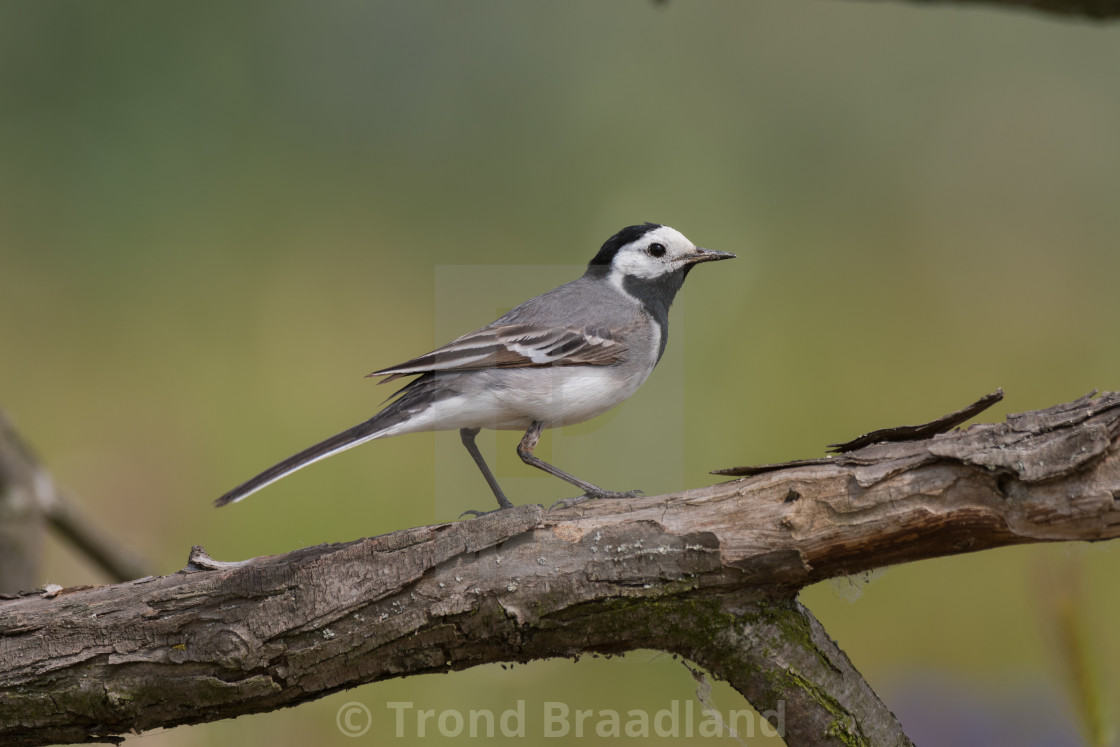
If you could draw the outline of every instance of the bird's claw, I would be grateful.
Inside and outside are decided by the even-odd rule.
[[[560,499],[556,501],[550,506],[548,510],[551,511],[557,508],[567,508],[584,502],[591,499],[586,495],[582,495],[580,496]]]
[[[460,514],[458,518],[461,519],[465,516],[470,515],[475,518],[477,518],[498,512],[506,509],[513,508],[514,504],[509,501],[503,495],[499,495],[498,498],[499,508],[488,511],[467,510]]]
[[[469,515],[473,518],[477,518],[496,513],[503,510],[503,506],[498,508],[487,511],[471,510],[467,510],[461,513],[458,518],[461,519],[465,516]]]
[[[558,500],[549,507],[549,511],[559,508],[567,508],[594,499],[605,499],[634,498],[645,494],[640,490],[635,490],[620,492],[601,490],[599,491],[590,491],[583,495],[570,498],[566,498]]]
[[[599,499],[608,499],[631,498],[639,497],[645,493],[641,490],[634,490],[621,492],[607,491],[603,490],[595,493],[590,493],[586,496],[589,497]]]

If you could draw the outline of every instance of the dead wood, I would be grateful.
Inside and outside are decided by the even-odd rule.
[[[594,501],[551,511],[527,505],[468,521],[422,527],[343,544],[321,546],[235,563],[217,563],[197,548],[183,572],[129,583],[0,601],[0,742],[10,746],[76,742],[175,724],[195,723],[288,706],[366,682],[498,662],[653,648],[680,655],[725,678],[761,711],[783,702],[788,744],[909,744],[898,723],[808,612],[795,601],[796,590],[812,582],[896,563],[1027,542],[1110,539],[1120,534],[1120,394],[1110,393],[921,440],[870,444],[846,453],[675,495]]]

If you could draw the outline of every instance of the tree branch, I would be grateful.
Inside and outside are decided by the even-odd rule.
[[[1014,9],[1025,9],[1060,16],[1086,18],[1096,20],[1108,20],[1120,17],[1120,0],[978,0],[981,5],[991,5]],[[915,0],[920,3],[940,5],[953,4],[971,4],[976,0]]]
[[[50,475],[4,413],[0,411],[0,539],[0,593],[12,593],[32,587],[37,581],[44,522],[114,581],[124,581],[148,574],[144,561],[108,533],[84,510],[57,487]]]
[[[45,523],[36,477],[36,473],[25,446],[14,430],[5,414],[0,410],[0,593],[12,593],[29,588],[38,582]]]
[[[526,505],[465,522],[428,526],[338,545],[321,546],[232,564],[217,563],[198,550],[185,570],[171,576],[0,602],[0,742],[15,745],[75,742],[163,726],[207,721],[291,705],[367,682],[496,662],[651,648],[682,655],[726,679],[761,711],[782,706],[788,744],[909,744],[898,723],[794,595],[805,584],[885,565],[1026,542],[1109,539],[1120,535],[1120,394],[1107,394],[919,441],[877,443],[825,460],[815,460],[676,495],[587,502],[553,511]]]

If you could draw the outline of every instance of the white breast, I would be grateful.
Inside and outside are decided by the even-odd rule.
[[[620,367],[582,366],[556,366],[540,368],[513,368],[472,372],[461,394],[438,401],[406,422],[392,428],[382,436],[430,430],[445,430],[475,427],[508,430],[525,430],[537,420],[549,427],[579,423],[606,412],[632,395],[648,375],[648,367],[644,367],[635,375],[625,376]]]
[[[537,369],[516,369],[491,373],[497,375],[500,383],[479,399],[490,400],[489,410],[499,415],[491,427],[502,429],[526,429],[533,421],[542,421],[549,427],[582,422],[603,413],[619,404],[635,392],[647,376],[643,374],[638,376],[623,376],[621,367],[576,366],[557,366]]]

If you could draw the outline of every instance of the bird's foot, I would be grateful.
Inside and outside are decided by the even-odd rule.
[[[642,490],[635,490],[620,492],[600,490],[590,491],[586,494],[586,497],[598,499],[608,499],[631,498],[639,497],[644,494]]]
[[[487,511],[471,510],[467,510],[461,513],[458,518],[461,519],[466,516],[470,516],[473,518],[477,518],[496,513],[503,510],[503,506],[498,508]]]
[[[556,501],[550,506],[548,510],[551,511],[558,508],[567,508],[584,502],[591,499],[586,495],[582,495],[580,496],[560,499]]]
[[[559,499],[549,507],[549,511],[559,508],[567,508],[594,499],[605,499],[632,498],[643,495],[643,491],[639,490],[620,492],[601,490],[589,491],[583,495],[570,498]]]
[[[505,498],[504,494],[496,493],[496,497],[499,505],[499,508],[488,511],[468,510],[459,515],[460,520],[465,516],[470,515],[475,518],[495,513],[505,509],[513,508],[514,504]]]

